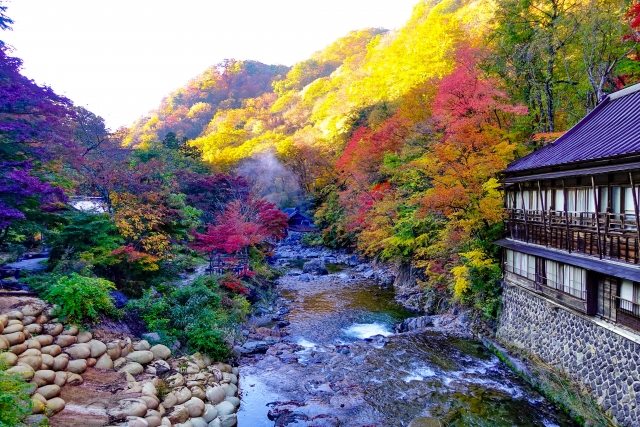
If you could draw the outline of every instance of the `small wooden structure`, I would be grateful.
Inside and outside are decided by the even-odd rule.
[[[290,231],[306,233],[316,231],[316,229],[312,219],[302,213],[298,207],[293,208],[286,208],[282,210],[288,217],[288,228]]]

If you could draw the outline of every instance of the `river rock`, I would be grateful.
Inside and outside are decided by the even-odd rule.
[[[66,370],[73,373],[78,374],[82,374],[87,368],[87,361],[83,359],[80,359],[76,360],[70,360],[67,365]]]
[[[221,423],[220,418],[215,418],[215,419],[210,422],[209,421],[208,427],[221,427]]]
[[[320,259],[315,259],[308,261],[304,264],[303,268],[303,272],[305,273],[317,275],[327,275],[328,271],[326,265],[324,261]]]
[[[124,419],[127,417],[132,416],[141,417],[145,415],[147,411],[146,403],[140,399],[134,398],[128,398],[118,401],[117,407],[109,409],[107,412],[108,415],[116,419]]]
[[[119,357],[121,358],[116,359],[113,361],[114,369],[118,370],[124,366],[128,363],[127,359],[123,357]]]
[[[168,376],[165,380],[165,382],[172,388],[174,388],[185,385],[185,380],[183,375],[179,373],[175,373],[175,374]]]
[[[87,343],[91,341],[93,337],[91,332],[87,331],[80,331],[77,335],[77,342],[80,343]]]
[[[265,341],[246,341],[240,348],[240,352],[245,355],[256,354],[262,354],[266,353],[269,348],[269,344]]]
[[[100,357],[107,352],[107,346],[103,342],[98,340],[92,339],[87,344],[89,345],[90,349],[90,357],[94,358],[98,358]]]
[[[24,343],[14,345],[9,348],[9,351],[17,355],[21,355],[23,353],[27,350],[27,344],[23,342]]]
[[[35,373],[34,369],[29,365],[19,364],[16,365],[6,370],[5,372],[10,373],[18,374],[23,378],[28,381],[32,379]]]
[[[17,363],[18,359],[18,356],[13,353],[9,352],[0,352],[0,364],[3,364],[9,367],[13,366]]]
[[[41,348],[40,351],[44,354],[48,354],[54,357],[58,356],[62,353],[62,349],[59,345],[55,344],[51,345],[49,345]]]
[[[43,311],[45,307],[39,304],[37,304],[31,303],[26,305],[22,306],[21,311],[22,312],[24,316],[31,316],[36,317],[40,315]]]
[[[396,332],[405,332],[423,329],[427,327],[433,326],[433,320],[432,316],[422,316],[418,317],[413,317],[405,320],[399,324],[396,328]]]
[[[84,381],[82,376],[79,374],[71,372],[67,372],[67,377],[66,384],[73,386],[81,385]]]
[[[202,416],[203,419],[208,423],[212,421],[217,417],[218,413],[218,412],[214,405],[210,404],[206,403],[208,404],[205,404],[205,410]]]
[[[69,361],[69,356],[65,354],[61,354],[55,357],[54,358],[54,362],[52,368],[55,371],[61,371],[66,369],[68,365]]]
[[[153,395],[147,395],[145,394],[139,397],[139,398],[143,400],[147,406],[148,410],[153,410],[157,409],[160,403],[160,402],[157,396]]]
[[[26,344],[28,350],[29,349],[36,349],[40,350],[42,346],[41,345],[37,339],[32,338],[27,340],[26,340],[24,344]]]
[[[8,335],[16,332],[20,332],[24,330],[24,326],[21,322],[16,324],[10,325],[6,327],[5,328],[3,332],[4,335]]]
[[[234,412],[233,414],[223,415],[219,415],[220,423],[221,427],[233,427],[237,425],[237,416]]]
[[[46,409],[46,399],[41,395],[36,392],[31,397],[31,409],[33,414],[38,414],[43,413]]]
[[[211,387],[207,388],[206,393],[207,400],[212,404],[215,405],[221,402],[225,399],[226,395],[226,390],[221,386],[217,386],[215,387]]]
[[[34,323],[26,326],[25,329],[27,331],[31,334],[33,335],[37,335],[41,333],[42,333],[43,329],[42,326],[36,323]]]
[[[26,339],[25,335],[21,330],[11,333],[5,334],[3,335],[4,337],[8,342],[11,346],[18,344],[23,344]],[[6,331],[9,328],[5,328]]]
[[[217,411],[219,417],[231,414],[235,412],[235,407],[231,402],[225,401],[223,401],[214,406]]]
[[[201,417],[195,417],[197,418],[192,418],[189,420],[191,423],[193,427],[208,427],[208,423]]]
[[[60,323],[48,323],[43,325],[44,329],[46,333],[54,337],[56,337],[60,335],[64,329],[64,325]]]
[[[35,392],[43,396],[46,400],[56,397],[60,394],[61,388],[58,386],[54,384],[49,384],[51,385],[46,385],[38,388]]]
[[[24,318],[24,314],[20,311],[16,310],[13,310],[5,314],[5,315],[9,321],[15,319],[20,320]]]
[[[158,415],[148,415],[144,418],[147,422],[148,427],[157,427],[161,426],[162,420],[162,418]]]
[[[193,397],[196,397],[202,400],[206,400],[206,395],[205,391],[203,387],[199,385],[189,387],[191,391]]]
[[[142,394],[153,396],[157,396],[157,390],[155,385],[150,381],[148,381],[144,383],[143,382],[141,390]]]
[[[54,341],[54,337],[50,335],[45,334],[41,335],[38,335],[33,338],[38,341],[42,347],[50,346],[53,342]]]
[[[147,420],[145,418],[128,416],[126,419],[127,423],[126,426],[129,427],[149,427]]]
[[[10,344],[6,337],[5,337],[2,335],[0,335],[0,352],[9,349],[11,345]]]
[[[71,325],[64,330],[63,330],[62,334],[65,335],[71,335],[75,336],[78,335],[79,331],[79,329],[78,327],[74,325]]]
[[[126,358],[127,360],[141,364],[145,364],[149,363],[154,359],[154,355],[151,351],[145,350],[137,350],[127,354]]]
[[[73,335],[63,334],[62,335],[58,335],[55,340],[55,344],[59,345],[61,347],[67,347],[72,345],[76,343],[77,341],[77,337]]]
[[[156,344],[149,349],[153,353],[154,359],[159,360],[164,360],[168,359],[171,355],[171,350],[167,347],[161,344]]]
[[[32,356],[19,357],[18,360],[17,364],[22,365],[27,365],[31,367],[35,372],[35,370],[39,370],[42,365],[42,360],[41,356],[40,356],[30,355]]]
[[[237,395],[238,387],[234,384],[226,384],[222,386],[225,390],[226,396],[231,397],[231,396],[235,396]]]
[[[133,344],[133,349],[136,351],[142,351],[149,350],[151,347],[148,341],[144,340],[141,340]]]
[[[177,399],[177,404],[182,404],[188,400],[192,397],[191,391],[186,387],[179,387],[173,390]]]
[[[54,398],[48,400],[46,405],[47,411],[47,413],[53,415],[59,412],[64,409],[65,405],[65,401],[62,399],[58,397],[54,397]]]
[[[0,317],[0,324],[2,328],[6,327],[8,323],[8,316],[5,314],[1,314]]]
[[[112,360],[109,355],[105,353],[97,359],[95,366],[96,369],[106,370],[110,370],[113,369],[114,365]]]
[[[56,374],[55,375],[53,383],[59,386],[59,387],[63,387],[66,384],[67,378],[68,373],[65,371],[59,371],[54,373]]]
[[[185,423],[189,418],[189,413],[186,407],[179,405],[175,405],[172,409],[168,415],[168,419],[174,424]]]
[[[107,348],[107,354],[112,358],[110,359],[115,360],[121,357],[121,348],[119,342],[111,342],[106,344]]]
[[[56,374],[54,370],[38,370],[34,372],[33,382],[39,386],[43,386],[54,383],[55,378]]]
[[[236,409],[239,408],[240,404],[241,403],[239,398],[235,396],[230,396],[226,398],[225,401],[232,403]]]
[[[91,350],[89,344],[75,344],[68,347],[63,351],[69,355],[71,359],[87,359],[91,354]]]
[[[137,375],[142,373],[144,371],[144,367],[140,364],[136,362],[128,362],[122,367],[117,371],[122,372],[127,372],[133,375]]]
[[[166,409],[171,408],[177,404],[177,398],[175,392],[174,393],[173,391],[166,394],[162,402],[163,407],[168,408]]]
[[[238,381],[236,375],[227,373],[223,373],[223,381],[237,385]]]
[[[96,365],[97,361],[97,359],[90,357],[86,359],[88,368],[89,367],[94,367]]]
[[[183,404],[187,409],[191,418],[195,417],[199,417],[203,414],[205,409],[205,405],[203,401],[196,397],[192,397]]]
[[[41,354],[42,362],[43,369],[48,369],[52,368],[54,361],[54,357],[48,354]]]

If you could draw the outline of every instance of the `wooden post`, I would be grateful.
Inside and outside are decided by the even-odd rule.
[[[542,214],[541,216],[543,225],[545,244],[548,248],[549,242],[549,236],[547,231],[546,222],[546,197],[543,198],[541,188],[541,184],[539,179],[537,183],[539,197],[540,201],[540,205]]]
[[[563,178],[562,180],[562,188],[564,197],[563,206],[565,217],[566,240],[567,248],[568,251],[571,252],[571,241],[569,233],[569,225],[567,191],[565,184],[565,180]]]
[[[594,195],[594,199],[595,209],[596,210],[595,215],[597,234],[597,238],[598,250],[599,258],[602,259],[602,253],[601,246],[602,244],[600,228],[598,213],[599,213],[599,198],[595,184],[595,180],[592,174],[591,179],[592,187]]]
[[[522,203],[523,211],[525,226],[525,241],[528,242],[529,240],[528,236],[529,234],[528,226],[527,211],[526,207],[521,183],[518,183],[519,190]]]

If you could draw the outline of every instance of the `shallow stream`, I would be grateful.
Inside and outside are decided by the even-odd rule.
[[[246,355],[241,361],[240,383],[242,398],[239,420],[239,427],[285,426],[408,426],[412,420],[421,419],[419,426],[572,426],[572,422],[516,376],[478,342],[434,333],[393,334],[394,325],[411,315],[394,302],[392,292],[360,277],[352,268],[324,276],[308,276],[294,269],[279,280],[280,314],[258,320],[254,330],[263,334],[271,345],[265,354]]]

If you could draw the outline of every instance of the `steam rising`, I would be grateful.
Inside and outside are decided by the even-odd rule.
[[[296,175],[292,172],[276,158],[273,152],[267,151],[256,155],[244,161],[237,169],[237,173],[245,178],[251,184],[253,192],[257,195],[275,204],[280,207],[297,206],[303,201],[303,193]]]

